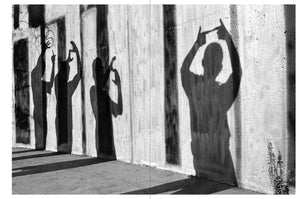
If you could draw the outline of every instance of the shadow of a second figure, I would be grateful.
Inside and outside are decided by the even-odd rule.
[[[71,40],[72,49],[69,50],[69,54],[66,60],[59,60],[58,67],[58,71],[54,80],[55,88],[55,93],[57,101],[56,110],[55,126],[56,126],[57,141],[58,151],[69,153],[71,153],[72,149],[72,144],[73,136],[72,129],[73,131],[72,108],[72,97],[75,91],[79,84],[81,77],[81,71],[82,67],[78,49],[75,43]],[[76,54],[77,66],[77,72],[71,81],[69,81],[70,63],[73,59],[71,56],[72,51]]]

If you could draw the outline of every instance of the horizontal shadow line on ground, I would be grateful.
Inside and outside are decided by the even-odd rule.
[[[24,153],[38,151],[34,149],[28,149],[28,150],[14,151],[11,153],[14,154]]]
[[[14,157],[13,156],[12,161],[21,160],[29,159],[34,158],[48,157],[53,156],[61,155],[64,153],[55,152],[53,153],[49,153],[37,154],[25,156]]]
[[[42,173],[55,171],[69,169],[75,168],[97,164],[106,162],[110,161],[114,161],[114,160],[95,158],[90,158],[88,159],[83,159],[68,161],[62,162],[52,163],[41,165],[30,166],[17,168],[14,168],[13,171],[19,170],[23,170],[19,172],[12,173],[12,177],[15,177],[28,175]]]

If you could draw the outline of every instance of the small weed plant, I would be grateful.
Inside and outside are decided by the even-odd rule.
[[[268,147],[269,158],[268,162],[269,168],[269,174],[271,182],[274,192],[274,194],[289,194],[289,189],[288,184],[285,179],[284,181],[283,174],[283,165],[282,156],[279,150],[278,153],[277,160],[273,151],[273,147],[271,142],[269,142]]]

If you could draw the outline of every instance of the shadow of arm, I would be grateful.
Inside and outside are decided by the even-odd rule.
[[[77,53],[76,54],[77,66],[77,73],[73,78],[68,84],[68,88],[70,91],[71,97],[72,95],[76,89],[78,85],[81,78],[81,69],[82,69],[81,65],[81,61],[80,57],[79,52],[74,42],[72,40],[71,42],[73,46],[73,52]]]
[[[123,110],[122,94],[121,87],[121,83],[119,74],[117,70],[115,69],[112,70],[115,72],[115,81],[113,81],[116,85],[118,89],[118,100],[117,105],[114,101],[110,100],[111,111],[114,117],[118,117],[117,116],[122,114]]]
[[[94,86],[93,85],[90,89],[90,98],[92,110],[95,117],[96,119],[97,117],[97,104],[96,91],[96,87]]]
[[[106,83],[108,81],[110,74],[111,70],[113,70],[113,62],[114,62],[116,58],[114,57],[113,57],[108,68],[107,69],[104,76],[104,82]]]
[[[51,94],[51,90],[53,86],[54,78],[54,70],[55,62],[56,61],[52,60],[52,68],[50,80],[49,82],[45,82],[46,84],[46,93]]]
[[[184,89],[184,90],[188,96],[191,94],[191,82],[193,82],[194,76],[190,70],[190,67],[193,60],[198,50],[201,47],[196,41],[193,46],[184,60],[180,72],[181,70],[181,77],[182,85]]]
[[[234,101],[238,94],[239,89],[242,75],[242,71],[240,61],[239,55],[233,42],[231,37],[229,37],[226,41],[230,57],[231,61],[232,73],[227,81],[223,86],[224,92],[224,94],[227,100],[224,101],[228,102],[226,104],[227,108],[231,108],[230,107]]]

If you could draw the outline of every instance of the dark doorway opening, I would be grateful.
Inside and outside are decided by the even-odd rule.
[[[14,43],[14,48],[13,52],[14,54],[13,59],[14,69],[15,91],[15,111],[16,133],[16,143],[30,144],[30,127],[29,118],[30,114],[29,93],[29,83],[28,60],[28,43],[27,39],[22,39]]]

